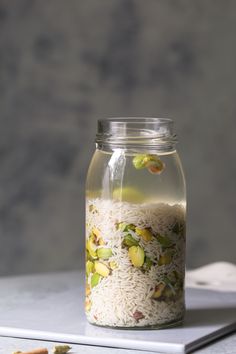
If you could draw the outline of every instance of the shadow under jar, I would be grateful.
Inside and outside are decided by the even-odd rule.
[[[86,291],[85,308],[88,321],[93,324],[110,327],[133,328],[162,328],[182,323],[185,307],[184,302],[186,193],[184,176],[180,160],[175,148],[176,138],[173,132],[173,123],[172,119],[150,118],[114,118],[98,121],[98,131],[96,139],[96,149],[89,168],[86,183]]]

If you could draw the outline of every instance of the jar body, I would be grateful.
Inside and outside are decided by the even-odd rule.
[[[86,295],[85,306],[87,318],[90,323],[103,326],[128,328],[163,327],[174,325],[182,321],[185,309],[184,294],[185,252],[185,215],[186,201],[184,177],[179,157],[175,149],[166,152],[150,151],[143,146],[141,150],[124,147],[114,147],[110,146],[107,150],[98,146],[92,159],[87,176],[86,191]],[[156,163],[159,169],[155,171]],[[150,163],[145,164],[148,159]]]

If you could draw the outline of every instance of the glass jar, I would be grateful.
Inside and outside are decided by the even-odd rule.
[[[96,141],[96,150],[89,167],[86,185],[86,295],[85,306],[87,318],[90,323],[102,326],[129,328],[143,328],[150,327],[159,328],[176,325],[182,322],[185,308],[184,295],[185,255],[185,223],[186,199],[185,180],[180,160],[175,148],[176,138],[173,132],[173,121],[169,119],[151,118],[116,118],[98,121],[98,131]]]

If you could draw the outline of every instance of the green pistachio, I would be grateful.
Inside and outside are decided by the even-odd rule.
[[[89,274],[93,272],[94,270],[94,263],[92,261],[88,260],[86,263],[86,275],[89,276]]]
[[[95,264],[95,271],[99,274],[104,277],[106,277],[110,274],[110,270],[104,263],[96,261]]]
[[[185,234],[185,224],[181,222],[176,222],[173,227],[172,230],[172,232],[176,234],[182,236],[180,235],[184,236]]]
[[[53,350],[53,354],[67,354],[71,348],[70,346],[66,345],[58,345],[54,346]]]
[[[147,242],[151,240],[153,236],[150,230],[146,228],[142,229],[137,227],[135,229],[136,234],[142,238],[143,240]]]
[[[157,235],[157,239],[159,243],[160,243],[163,248],[167,248],[173,246],[173,242],[166,236]]]
[[[148,257],[146,255],[145,260],[143,266],[144,270],[146,270],[146,271],[150,269],[153,264],[152,260]]]
[[[139,244],[137,240],[132,237],[132,235],[128,234],[124,237],[122,244],[125,246],[129,247],[134,246],[138,246]]]
[[[173,227],[172,230],[175,234],[179,234],[180,230],[180,224],[177,222],[176,222]]]
[[[130,230],[134,231],[135,229],[135,225],[131,224],[127,224],[127,223],[122,222],[118,224],[118,228],[120,231],[127,232]]]
[[[95,210],[95,206],[92,204],[90,204],[89,207],[89,212],[91,212]]]
[[[145,257],[145,254],[143,248],[139,246],[134,246],[130,247],[128,252],[130,259],[132,263],[135,267],[141,267],[143,265]]]
[[[119,265],[118,264],[116,261],[112,261],[110,262],[109,263],[109,267],[113,270],[117,268],[118,268]]]
[[[139,154],[134,157],[132,162],[133,162],[134,167],[137,169],[142,169],[146,167],[148,161],[147,157],[149,156],[145,154]]]
[[[164,283],[160,282],[160,283],[156,285],[154,292],[152,296],[152,298],[157,299],[161,298],[161,297],[166,286]]]
[[[97,257],[96,251],[97,247],[95,243],[94,242],[92,237],[89,237],[89,238],[86,243],[86,248],[89,253],[90,256],[94,259],[98,258]]]
[[[101,237],[101,233],[99,229],[95,227],[92,228],[92,233],[95,237],[98,241]]]
[[[167,265],[171,263],[172,259],[173,252],[166,251],[165,253],[161,254],[159,258],[158,263],[159,266],[163,265]]]
[[[94,273],[91,278],[91,286],[92,288],[96,286],[96,284],[97,286],[100,280],[101,276],[101,275],[97,273]]]
[[[167,298],[168,299],[174,299],[176,294],[176,292],[174,288],[170,286],[166,286],[163,292],[163,297]]]
[[[93,259],[90,255],[87,249],[86,250],[86,260],[93,260]]]
[[[156,174],[157,173],[158,174],[162,172],[165,166],[164,165],[164,164],[157,155],[149,154],[137,154],[133,159],[133,164],[136,169],[139,169],[148,168],[149,172]]]
[[[163,280],[167,286],[165,291],[165,295],[168,297],[170,297],[170,294],[174,295],[176,294],[176,290],[175,290],[174,286],[168,277],[165,276],[163,279]]]
[[[111,248],[98,248],[97,250],[97,254],[98,258],[104,259],[104,260],[108,259],[112,256],[112,252]]]
[[[183,278],[177,271],[173,271],[169,273],[168,274],[168,279],[170,280],[171,284],[175,286],[176,289],[181,289],[183,288],[184,280],[183,282]]]
[[[175,270],[167,274],[168,279],[171,283],[172,284],[174,285],[178,280],[179,279],[179,275],[177,271],[176,272]]]

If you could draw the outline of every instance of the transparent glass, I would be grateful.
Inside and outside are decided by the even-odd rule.
[[[102,120],[98,122],[97,146],[88,171],[86,186],[86,291],[85,308],[88,321],[93,324],[111,327],[134,328],[159,328],[176,325],[182,322],[185,308],[184,298],[186,194],[184,174],[178,154],[175,148],[176,137],[173,133],[173,121],[169,119],[148,118]]]

